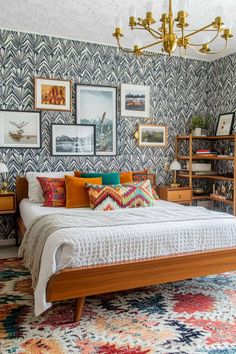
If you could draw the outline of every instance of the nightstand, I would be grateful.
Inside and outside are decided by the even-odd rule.
[[[191,205],[192,203],[192,188],[188,186],[187,187],[183,187],[173,188],[169,186],[161,186],[163,187],[158,187],[158,194],[160,198],[160,199],[168,201],[173,202],[180,204],[187,204]]]
[[[16,196],[14,192],[8,192],[4,193],[0,193],[0,215],[5,214],[12,214],[16,213]]]
[[[8,215],[12,214],[12,220],[10,224],[8,225],[11,225],[12,231],[15,227],[15,215],[14,215],[16,212],[16,194],[13,192],[9,192],[11,191],[4,193],[0,193],[0,216],[3,216],[3,218],[7,218],[7,214]],[[18,237],[16,234],[16,243],[18,246]]]

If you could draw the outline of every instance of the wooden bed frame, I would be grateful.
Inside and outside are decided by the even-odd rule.
[[[72,299],[76,299],[75,316],[75,321],[79,321],[82,314],[86,296],[131,289],[170,282],[183,280],[195,277],[203,276],[231,271],[236,270],[236,248],[228,248],[209,251],[180,254],[169,256],[111,264],[107,265],[91,266],[79,268],[67,268],[59,271],[50,278],[47,287],[47,301],[51,302]],[[17,207],[21,200],[28,197],[28,184],[25,177],[17,177],[16,184]],[[26,228],[19,214],[17,217],[17,225],[19,238],[23,238]]]

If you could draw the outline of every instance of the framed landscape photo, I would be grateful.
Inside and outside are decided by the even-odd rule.
[[[96,140],[95,135],[95,125],[69,124],[70,125],[62,124],[52,124],[52,156],[91,156],[95,155],[95,144]]]
[[[146,124],[148,125],[139,125],[139,130],[138,137],[139,135],[138,145],[141,147],[166,147],[167,145],[167,135],[168,131],[166,126],[162,126],[156,125]]]
[[[0,148],[41,148],[41,116],[40,112],[30,111],[20,111],[4,110],[0,110]]]
[[[229,113],[221,114],[219,115],[218,124],[217,122],[216,136],[218,136],[231,135],[233,127],[235,115],[235,112],[231,113]]]
[[[147,117],[149,116],[150,106],[150,87],[148,86],[138,85],[126,84],[122,84],[121,87],[121,115],[123,116],[140,117]]]
[[[117,151],[117,111],[116,107],[117,97],[117,91],[115,87],[99,86],[84,85],[76,84],[76,111],[77,123],[82,124],[92,124],[96,125],[96,155],[104,156],[107,155],[116,155]]]
[[[35,110],[58,111],[66,111],[70,112],[72,108],[72,102],[71,91],[72,85],[70,80],[51,79],[39,78],[35,78]]]

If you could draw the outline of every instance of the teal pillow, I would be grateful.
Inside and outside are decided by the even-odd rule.
[[[117,172],[113,172],[109,173],[83,173],[81,174],[81,178],[89,178],[102,177],[102,184],[105,185],[115,185],[120,184],[120,174]]]

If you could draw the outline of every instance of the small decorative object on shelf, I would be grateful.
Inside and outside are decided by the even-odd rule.
[[[0,193],[6,193],[7,191],[8,184],[6,180],[6,175],[8,172],[8,168],[5,163],[1,162],[0,163],[0,174],[3,174],[2,183],[0,190]]]
[[[176,180],[177,176],[176,171],[180,171],[181,170],[181,166],[179,162],[176,160],[175,160],[171,163],[170,168],[171,169],[169,170],[174,171],[174,176],[173,183],[171,185],[172,188],[176,188],[180,187],[180,183],[179,185]]]
[[[197,116],[192,118],[191,127],[192,132],[193,136],[207,136],[209,127],[210,127],[210,123],[211,119],[210,117],[205,117]]]

